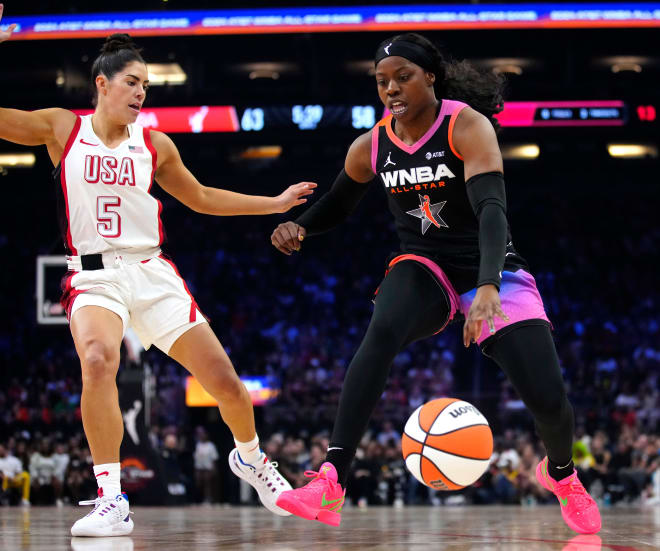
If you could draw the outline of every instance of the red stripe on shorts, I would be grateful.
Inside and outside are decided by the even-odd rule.
[[[63,293],[60,299],[60,303],[66,312],[67,318],[70,322],[70,313],[75,299],[81,294],[85,292],[85,290],[77,290],[71,285],[72,278],[79,272],[75,271],[70,271],[63,277],[61,286]]]
[[[202,314],[204,318],[208,321],[208,317],[204,315],[189,290],[186,281],[182,277],[173,261],[172,261],[162,254],[158,256],[168,263],[172,267],[176,274],[182,281],[186,292],[189,296],[191,300],[191,305],[190,309],[189,322],[196,322],[196,311],[199,310]]]

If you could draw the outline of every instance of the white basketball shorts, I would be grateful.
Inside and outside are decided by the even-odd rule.
[[[119,315],[122,320],[124,333],[129,326],[133,328],[146,350],[153,344],[166,354],[181,335],[196,325],[207,322],[173,262],[162,255],[133,263],[118,262],[116,267],[96,270],[70,271],[63,281],[63,295],[61,300],[70,321],[77,310],[85,306],[97,306],[105,308]]]

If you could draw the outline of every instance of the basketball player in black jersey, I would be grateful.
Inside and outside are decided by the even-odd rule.
[[[497,120],[492,116],[501,110],[501,80],[493,74],[481,74],[465,63],[446,62],[433,44],[420,35],[409,33],[382,42],[377,51],[375,61],[377,93],[392,114],[353,142],[347,154],[345,165],[330,190],[296,220],[278,225],[271,237],[273,245],[285,255],[300,250],[303,239],[329,230],[347,218],[374,181],[386,193],[402,248],[390,258],[389,268],[377,294],[373,315],[365,336],[348,368],[325,464],[306,487],[282,493],[277,505],[299,516],[338,526],[350,465],[373,410],[384,389],[392,359],[408,344],[441,331],[455,316],[464,315],[463,345],[476,344],[501,367],[531,412],[548,454],[536,469],[539,482],[559,498],[563,519],[578,533],[595,533],[601,529],[599,510],[578,479],[571,458],[574,425],[573,410],[568,402],[548,319],[534,281],[523,258],[514,250],[508,226],[502,160],[496,136]]]

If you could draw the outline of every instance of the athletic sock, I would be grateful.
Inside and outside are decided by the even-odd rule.
[[[326,461],[331,463],[337,471],[339,484],[344,488],[345,488],[353,459],[356,451],[347,449],[336,443],[330,443],[327,451]]]
[[[573,474],[574,468],[574,464],[572,460],[571,460],[566,464],[562,466],[554,462],[548,457],[548,472],[555,481],[559,481]]]
[[[120,476],[121,472],[120,463],[112,463],[96,465],[93,466],[93,470],[98,486],[101,491],[99,497],[103,496],[113,498],[122,493],[121,492]]]
[[[261,456],[262,452],[259,446],[259,440],[258,435],[256,435],[250,442],[241,442],[235,439],[234,441],[241,459],[244,463],[253,464],[257,462]]]

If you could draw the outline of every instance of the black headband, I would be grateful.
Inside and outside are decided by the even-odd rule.
[[[432,56],[420,45],[402,40],[398,40],[386,44],[380,47],[376,53],[375,58],[375,67],[383,59],[390,56],[400,56],[416,64],[421,67],[426,71],[435,73],[435,64]]]

